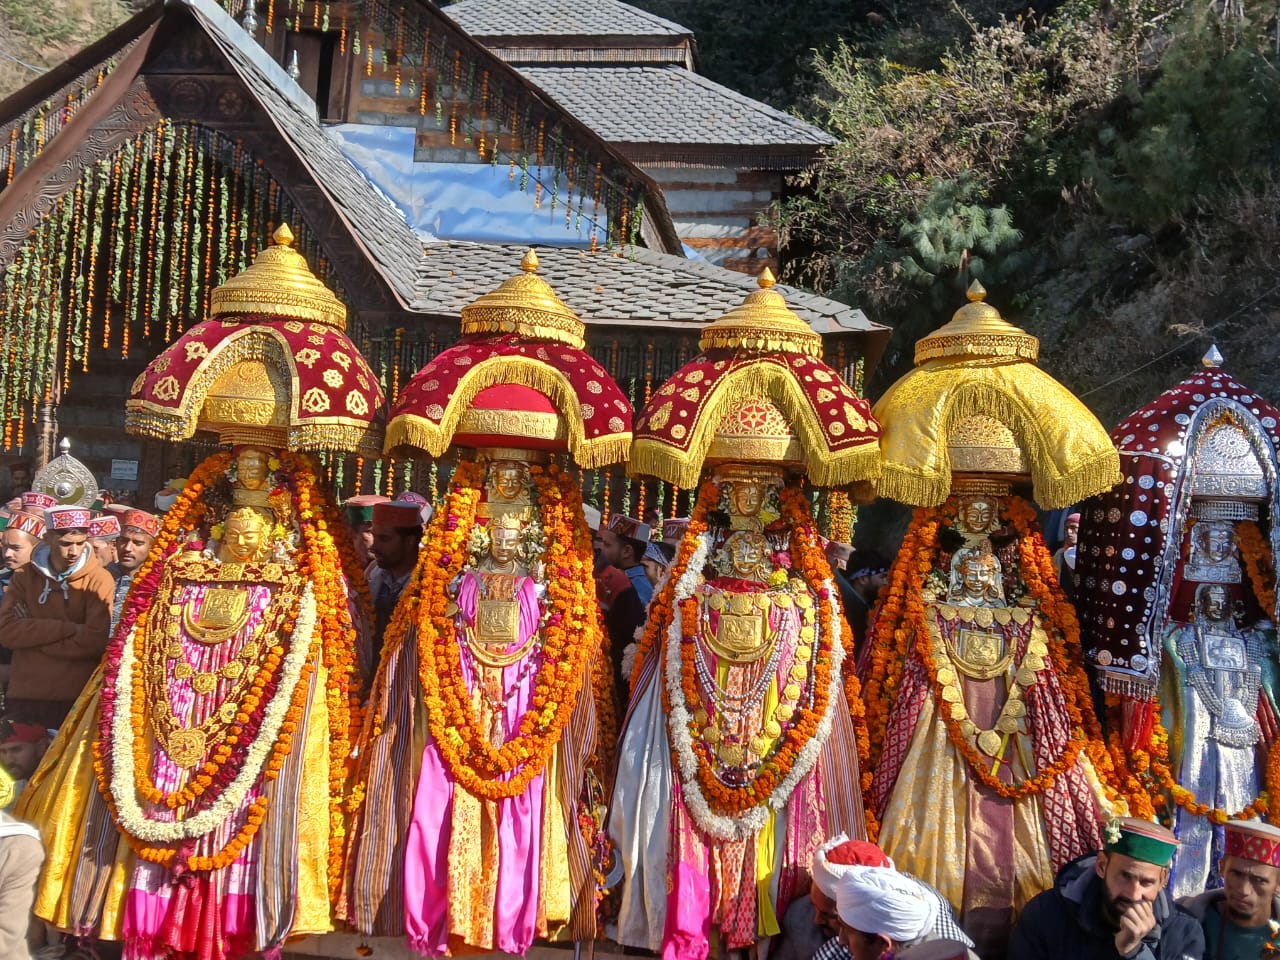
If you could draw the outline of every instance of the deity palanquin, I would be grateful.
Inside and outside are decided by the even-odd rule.
[[[859,776],[867,744],[856,680],[847,661],[853,644],[817,533],[802,479],[836,487],[875,475],[879,428],[866,405],[821,358],[821,340],[786,305],[767,270],[757,291],[703,332],[701,353],[657,390],[639,418],[630,470],[700,491],[669,578],[652,604],[631,684],[631,706],[622,736],[609,826],[624,869],[615,936],[624,945],[660,950],[668,960],[703,960],[716,939],[724,949],[745,948],[779,933],[782,914],[804,883],[815,847],[833,833],[867,836]]]
[[[1275,561],[1280,544],[1274,519],[1280,498],[1276,474],[1280,411],[1223,371],[1215,348],[1204,359],[1202,369],[1120,423],[1111,434],[1119,450],[1125,483],[1083,505],[1077,565],[1084,644],[1107,693],[1116,739],[1134,773],[1165,802],[1164,810],[1181,842],[1173,866],[1172,888],[1180,897],[1222,884],[1217,868],[1224,851],[1223,821],[1267,815],[1274,820],[1280,791],[1280,752],[1272,749],[1278,735]]]
[[[1117,475],[1115,452],[1098,422],[1069,392],[1037,367],[1038,341],[1000,318],[977,286],[951,322],[916,344],[916,368],[891,386],[874,409],[884,428],[884,467],[876,492],[918,506],[873,620],[863,669],[874,760],[871,799],[883,825],[879,843],[900,868],[933,885],[950,900],[982,955],[1002,955],[1014,914],[1033,896],[1053,884],[1056,867],[1101,847],[1101,826],[1116,791],[1085,675],[1075,615],[1059,588],[1030,502],[1013,494],[1013,484],[1034,480],[1034,496],[1045,508],[1061,507],[1112,485]]]
[[[363,807],[355,819],[343,914],[362,934],[406,937],[412,949],[432,957],[474,948],[524,954],[535,938],[594,939],[600,872],[608,855],[602,825],[613,738],[612,673],[594,595],[591,539],[582,508],[579,480],[569,463],[599,468],[622,460],[630,443],[631,411],[617,385],[583,349],[584,326],[536,273],[538,260],[531,250],[522,262],[523,272],[462,310],[463,337],[417,373],[402,393],[388,429],[388,449],[408,447],[438,457],[454,447],[460,454],[424,539],[419,561],[388,628],[359,753]]]
[[[381,435],[382,394],[366,363],[345,335],[345,307],[314,277],[283,227],[252,266],[212,293],[213,318],[195,326],[150,364],[133,388],[126,425],[143,436],[177,440],[208,430],[234,449],[213,454],[193,472],[135,579],[97,679],[86,690],[20,801],[19,814],[39,826],[49,852],[36,897],[36,914],[64,931],[124,942],[124,957],[233,958],[277,951],[289,936],[332,930],[331,904],[341,871],[354,723],[351,702],[362,684],[354,669],[364,613],[347,588],[361,577],[335,506],[319,468],[303,450],[376,453]]]

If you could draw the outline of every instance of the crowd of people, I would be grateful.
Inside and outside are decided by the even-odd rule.
[[[162,515],[115,505],[65,506],[46,494],[28,490],[10,500],[0,517],[3,570],[0,574],[0,658],[7,719],[0,721],[0,797],[7,811],[33,772],[102,657],[130,584],[160,531]],[[1280,955],[1280,829],[1257,821],[1230,822],[1219,870],[1226,886],[1174,901],[1166,886],[1177,840],[1169,830],[1144,820],[1122,819],[1108,826],[1105,847],[1062,868],[1055,886],[1029,902],[1012,933],[1009,959],[1110,958],[1225,960]],[[899,870],[878,845],[840,835],[825,841],[813,859],[809,896],[794,899],[770,951],[780,960],[975,959],[974,945],[944,897],[926,883]],[[688,520],[648,517],[643,521],[614,512],[605,523],[594,506],[584,509],[594,535],[596,591],[612,650],[618,691],[625,691],[648,607],[667,577]],[[361,495],[345,503],[353,544],[366,572],[375,620],[364,669],[371,674],[391,615],[414,570],[431,507],[423,497],[405,492],[394,498]],[[0,816],[0,956],[59,955],[67,948],[30,916],[33,888],[44,856],[37,830],[5,813]],[[859,651],[865,639],[868,615],[885,583],[890,561],[877,552],[831,542],[824,546]],[[1069,578],[1077,515],[1065,520],[1058,575]],[[156,501],[159,508],[170,506],[177,482]]]

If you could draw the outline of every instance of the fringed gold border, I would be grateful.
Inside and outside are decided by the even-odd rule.
[[[942,392],[948,395],[933,404],[932,432],[939,449],[930,452],[938,461],[937,471],[886,459],[875,487],[877,495],[915,506],[934,506],[946,499],[953,483],[947,441],[961,420],[971,416],[992,416],[1008,426],[1031,467],[1035,501],[1045,510],[1065,507],[1107,490],[1120,481],[1119,456],[1104,429],[1083,404],[1052,377],[1032,365],[1022,364],[997,372],[988,366],[953,368],[954,382]],[[1063,471],[1058,462],[1059,451],[1050,449],[1040,428],[1043,419],[1068,416],[1087,423],[1096,436],[1090,444],[1096,450],[1085,459]],[[921,373],[914,370],[897,383],[876,406],[875,412],[884,427],[887,441],[902,417],[894,412],[894,394],[902,382]],[[1041,405],[1033,410],[1001,380],[1013,379],[1015,368],[1023,376],[1043,381],[1023,385],[1023,391]],[[982,372],[994,377],[995,381],[974,378]],[[1064,401],[1078,409],[1063,410]]]
[[[682,450],[664,440],[649,436],[639,436],[633,446],[627,472],[633,476],[652,476],[688,489],[697,485],[715,431],[730,408],[753,398],[766,397],[778,407],[796,432],[804,453],[807,475],[814,484],[822,486],[841,486],[878,476],[881,459],[879,444],[872,440],[838,453],[831,451],[826,434],[807,395],[788,366],[771,362],[757,362],[734,369],[715,384],[691,430],[686,448]]]
[[[578,397],[567,377],[553,366],[532,358],[506,355],[490,357],[473,366],[459,381],[438,424],[419,412],[401,412],[388,423],[383,451],[387,453],[402,445],[417,447],[433,457],[442,457],[451,444],[462,416],[480,392],[489,387],[505,384],[519,384],[535,390],[547,397],[566,420],[567,444],[575,462],[584,469],[594,469],[626,461],[633,435],[628,431],[587,439]]]
[[[288,427],[286,448],[299,452],[337,451],[374,458],[382,455],[383,430],[375,425],[357,425],[349,423],[319,422],[314,421]],[[166,415],[150,411],[128,410],[125,416],[125,428],[127,433],[145,438],[173,442],[187,440],[194,436],[197,428],[197,420],[188,421],[176,413]]]

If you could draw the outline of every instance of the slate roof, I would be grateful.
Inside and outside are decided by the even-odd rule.
[[[558,103],[610,143],[804,147],[815,149],[835,142],[828,134],[800,119],[752,99],[677,65],[610,67],[521,67],[521,71]]]
[[[636,247],[626,251],[591,253],[582,249],[538,247],[539,273],[586,324],[681,326],[707,324],[742,303],[745,296],[759,287],[755,278],[707,263]],[[421,313],[454,318],[482,291],[491,290],[515,274],[526,247],[519,245],[443,242],[426,244],[419,267],[413,309]],[[887,340],[890,328],[871,322],[859,308],[783,285],[776,286],[793,311],[821,333],[860,333]]]
[[[214,0],[180,0],[198,19],[271,118],[281,135],[291,144],[299,159],[312,173],[315,184],[329,196],[340,216],[346,221],[354,238],[365,250],[397,297],[407,305],[413,298],[416,267],[422,244],[399,212],[344,155],[319,124],[315,105],[288,75]]]
[[[609,37],[678,39],[692,36],[691,31],[680,25],[617,0],[464,0],[444,8],[444,13],[470,34],[478,39],[522,37],[526,38],[565,37],[586,38]]]

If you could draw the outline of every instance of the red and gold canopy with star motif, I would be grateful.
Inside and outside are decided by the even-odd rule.
[[[438,457],[450,447],[494,447],[567,452],[584,468],[597,468],[625,460],[631,443],[631,408],[617,384],[584,349],[584,325],[537,273],[538,259],[531,249],[521,261],[522,272],[462,310],[462,339],[425,365],[402,391],[388,425],[386,451],[408,446]]]
[[[878,475],[880,427],[867,404],[821,358],[821,338],[790,310],[767,269],[745,302],[708,327],[700,341],[702,352],[658,389],[638,418],[629,472],[659,478],[685,488],[696,486],[704,465],[730,461],[779,464],[802,469],[816,486],[843,486]]]
[[[345,334],[346,308],[311,272],[301,254],[292,248],[293,233],[283,225],[251,266],[213,292],[211,318],[192,327],[150,363],[134,383],[126,409],[126,430],[152,439],[179,440],[190,438],[198,431],[211,431],[228,443],[261,443],[301,451],[335,450],[375,456],[381,452],[384,404],[381,388],[364,358]]]

